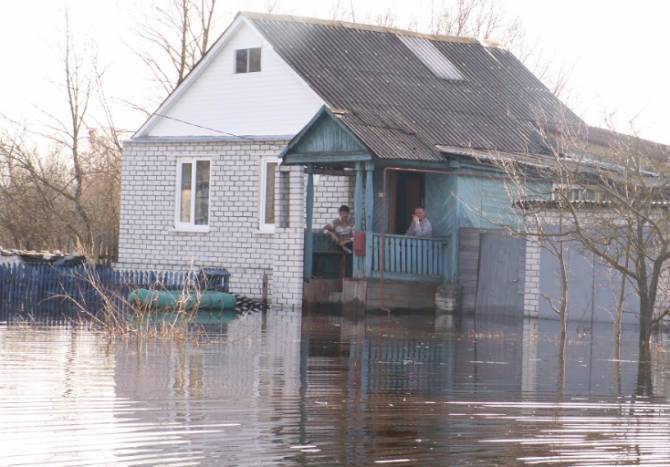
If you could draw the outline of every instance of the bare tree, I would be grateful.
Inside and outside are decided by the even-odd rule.
[[[668,149],[638,139],[609,133],[604,136],[610,138],[608,160],[610,166],[597,165],[590,175],[575,174],[574,185],[583,190],[593,189],[599,192],[604,204],[603,209],[593,209],[586,220],[573,204],[570,212],[576,236],[591,252],[607,264],[627,277],[634,283],[640,306],[640,343],[648,343],[651,331],[669,311],[654,313],[663,274],[670,256],[670,227],[665,205],[670,191],[668,157]]]
[[[565,381],[565,366],[567,347],[569,308],[568,254],[567,249],[570,239],[566,234],[566,210],[563,193],[567,190],[569,173],[563,170],[554,171],[549,187],[542,173],[543,165],[528,164],[529,159],[517,159],[508,156],[498,155],[492,159],[494,166],[505,175],[505,187],[511,204],[517,208],[518,216],[514,216],[501,226],[516,237],[525,238],[528,247],[536,244],[556,259],[558,267],[558,277],[560,292],[558,297],[553,297],[543,293],[542,297],[559,318],[561,325],[559,348],[559,379],[562,388]],[[551,216],[547,215],[546,211],[534,204],[534,200],[543,200],[551,202]],[[560,156],[557,152],[545,157],[545,164]]]
[[[607,277],[609,288],[612,294],[612,298],[614,305],[614,336],[615,340],[614,357],[618,366],[619,361],[622,357],[621,352],[621,344],[623,324],[623,314],[626,303],[627,289],[627,284],[630,279],[626,276],[611,268]],[[625,247],[624,258],[624,264],[630,262],[630,243]]]
[[[516,206],[521,208],[522,225],[509,227],[515,234],[542,240],[543,246],[558,259],[562,290],[560,302],[551,306],[562,318],[562,332],[565,336],[568,310],[567,270],[565,260],[565,246],[576,244],[619,275],[618,299],[616,303],[616,354],[620,355],[621,328],[626,285],[631,283],[637,296],[639,308],[639,360],[647,363],[650,359],[650,339],[653,331],[670,312],[670,299],[668,283],[670,276],[670,217],[667,212],[670,202],[670,148],[631,136],[597,128],[543,123],[536,125],[551,154],[528,157],[495,155],[495,162],[511,185],[510,195]],[[551,187],[551,196],[532,194],[528,188],[535,179]],[[640,368],[641,388],[650,389],[647,369]]]
[[[494,40],[506,46],[511,46],[520,35],[522,31],[519,20],[508,16],[498,1],[494,0],[460,0],[442,1],[438,4],[433,0],[431,4],[431,18],[429,29],[432,34],[442,34],[454,36],[468,36],[487,41]]]
[[[166,93],[170,92],[182,82],[190,71],[205,54],[211,45],[215,27],[214,22],[217,10],[217,0],[168,0],[167,6],[157,5],[153,10],[152,19],[144,29],[139,34],[147,43],[149,47],[138,54],[140,58],[152,73],[156,81]]]
[[[397,19],[395,14],[393,13],[391,9],[387,9],[387,10],[376,15],[371,22],[377,25],[384,27],[392,28],[396,26]]]
[[[278,10],[279,4],[279,0],[266,0],[265,7],[265,12],[271,14]]]
[[[63,89],[67,112],[63,119],[47,113],[47,132],[39,134],[52,144],[49,150],[39,150],[29,144],[24,136],[27,131],[5,132],[0,138],[0,243],[18,248],[63,249],[78,249],[94,260],[103,257],[110,259],[114,256],[118,223],[121,147],[117,130],[112,125],[111,112],[105,98],[100,102],[110,126],[98,130],[89,125],[89,109],[103,78],[85,67],[75,52],[66,17],[66,31],[63,61]]]
[[[559,61],[549,56],[528,39],[520,19],[509,15],[503,7],[503,3],[497,0],[431,0],[431,18],[427,28],[430,33],[473,37],[485,42],[498,44],[514,52],[517,57],[557,96],[565,97],[573,67]]]
[[[557,156],[545,159],[544,176],[549,180],[562,180],[567,189],[555,191],[556,201],[565,212],[564,231],[560,234],[577,242],[600,262],[622,275],[622,282],[633,284],[639,305],[639,359],[649,361],[651,333],[670,312],[670,302],[660,294],[667,279],[670,256],[670,217],[667,212],[670,193],[670,148],[612,131],[588,127],[571,127],[542,129],[543,138]]]
[[[347,21],[356,22],[356,16],[354,2],[353,0],[333,0],[331,4],[330,13],[331,20]]]

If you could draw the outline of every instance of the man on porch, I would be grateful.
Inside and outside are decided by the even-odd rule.
[[[414,211],[412,218],[412,222],[407,230],[406,235],[410,236],[423,237],[432,237],[432,226],[430,222],[426,216],[425,210],[421,207],[417,207]]]
[[[323,232],[328,235],[329,235],[338,246],[348,254],[352,254],[351,247],[353,243],[353,233],[354,223],[350,213],[350,208],[346,205],[342,205],[339,209],[337,218],[332,222],[323,227]]]

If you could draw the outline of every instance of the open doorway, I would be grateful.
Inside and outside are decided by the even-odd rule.
[[[398,234],[404,234],[410,224],[412,214],[415,208],[420,206],[423,207],[425,200],[425,177],[423,173],[403,172],[391,172],[389,175],[389,185],[391,189],[389,191],[389,233]]]

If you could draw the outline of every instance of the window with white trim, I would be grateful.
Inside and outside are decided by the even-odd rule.
[[[238,49],[235,53],[235,73],[242,73],[261,72],[261,47],[256,48]]]
[[[273,159],[263,159],[261,162],[260,184],[259,217],[259,229],[265,231],[270,231],[274,230],[275,222],[275,186],[277,167],[277,161],[274,157]]]
[[[176,214],[176,228],[195,229],[207,229],[209,218],[210,159],[189,158],[179,160],[177,166],[177,191]]]

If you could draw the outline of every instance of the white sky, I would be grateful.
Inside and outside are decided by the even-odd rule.
[[[545,57],[572,69],[569,82],[568,104],[591,124],[600,125],[606,115],[615,114],[621,131],[628,131],[626,122],[631,118],[640,136],[670,144],[670,127],[666,111],[670,106],[667,22],[670,17],[670,2],[657,0],[502,0],[502,5],[510,16],[519,18],[525,30],[527,43],[542,50]],[[49,120],[39,109],[62,116],[66,106],[61,84],[65,10],[69,13],[71,28],[81,56],[97,50],[99,68],[105,69],[106,92],[113,104],[116,125],[133,131],[144,121],[143,115],[130,109],[125,100],[152,110],[163,97],[152,83],[148,72],[136,57],[134,50],[142,45],[137,34],[155,2],[166,4],[169,0],[0,0],[0,61],[3,65],[0,85],[0,114],[22,122],[30,129]],[[353,0],[358,21],[388,10],[395,14],[397,27],[404,27],[412,21],[423,23],[430,16],[431,0]],[[308,16],[330,17],[333,0],[278,0],[275,12]],[[238,10],[264,11],[269,0],[220,0],[222,8],[218,23],[222,29]]]

